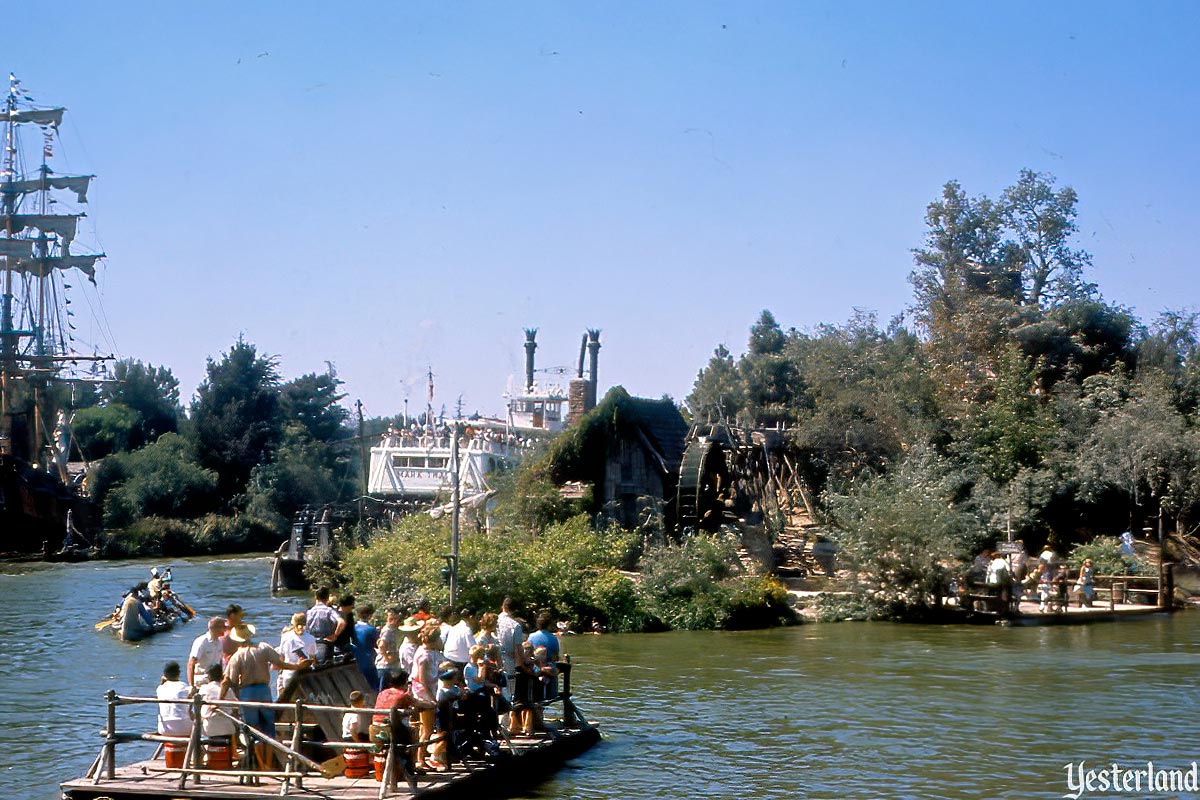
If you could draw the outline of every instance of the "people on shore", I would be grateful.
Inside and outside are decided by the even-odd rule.
[[[382,692],[385,688],[385,677],[388,670],[399,670],[399,648],[402,637],[399,627],[401,623],[401,612],[399,608],[393,607],[386,611],[384,627],[379,629],[375,642],[374,664],[378,678],[376,685],[377,692]]]
[[[1091,607],[1094,596],[1094,570],[1093,561],[1089,558],[1084,560],[1075,583],[1074,592],[1077,601],[1080,607]]]

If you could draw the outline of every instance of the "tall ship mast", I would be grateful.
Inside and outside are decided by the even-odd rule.
[[[76,526],[88,527],[91,511],[75,490],[67,467],[71,452],[69,425],[73,382],[87,381],[110,355],[80,352],[76,343],[69,291],[85,279],[95,285],[95,270],[102,253],[80,253],[74,245],[82,212],[74,209],[86,204],[91,175],[60,174],[51,168],[65,108],[37,106],[12,74],[0,116],[4,146],[0,170],[0,553],[23,554],[52,551],[62,546],[73,517]]]

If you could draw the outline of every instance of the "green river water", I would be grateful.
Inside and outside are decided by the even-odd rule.
[[[577,703],[606,733],[602,744],[522,796],[544,798],[1057,798],[1079,791],[1069,784],[1068,763],[1097,767],[1188,769],[1199,757],[1197,676],[1200,670],[1200,613],[1184,612],[1140,621],[1054,628],[938,627],[848,623],[757,632],[565,637],[564,648],[575,660]],[[93,629],[128,585],[148,577],[149,561],[70,565],[0,565],[0,642],[0,798],[55,800],[58,781],[83,774],[99,750],[105,690],[151,695],[165,660],[185,661],[190,641],[204,630],[195,622],[134,647]],[[268,592],[268,558],[174,561],[175,588],[204,618],[238,601],[261,632],[278,631],[290,612],[308,604],[302,594],[273,599]],[[1100,791],[1097,783],[1081,797],[1200,797],[1186,790]],[[154,716],[122,712],[120,729],[152,729]],[[139,755],[133,746],[121,760]]]

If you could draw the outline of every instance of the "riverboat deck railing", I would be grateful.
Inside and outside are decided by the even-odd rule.
[[[186,746],[182,766],[141,766],[148,772],[179,775],[176,788],[183,791],[189,781],[200,785],[206,776],[235,777],[242,783],[256,783],[263,778],[282,779],[278,795],[287,796],[292,788],[303,790],[305,777],[332,777],[325,766],[303,754],[302,747],[312,745],[337,751],[356,750],[387,752],[378,795],[380,799],[397,794],[402,780],[411,792],[417,792],[419,777],[407,769],[408,754],[418,748],[427,747],[443,740],[443,734],[436,732],[432,738],[401,744],[391,735],[386,743],[304,739],[305,721],[313,712],[356,713],[378,717],[382,712],[373,708],[326,705],[304,702],[303,697],[292,703],[270,703],[234,700],[209,701],[198,695],[188,700],[163,701],[158,698],[125,696],[111,690],[106,693],[107,708],[106,727],[100,732],[105,742],[85,776],[95,785],[117,779],[117,745],[141,742]],[[117,726],[118,709],[123,706],[163,703],[190,704],[193,724],[190,736],[176,736],[154,733],[121,732]],[[241,738],[247,756],[238,768],[218,769],[205,765],[205,745],[211,741],[203,735],[202,719],[205,707],[233,722],[237,731],[230,744]],[[556,696],[541,701],[513,703],[514,712],[535,706],[541,708],[562,702],[562,728],[590,728],[591,724],[574,704],[571,691],[571,664],[569,658],[557,665],[562,684]],[[242,709],[267,709],[291,715],[291,731],[290,743],[284,743],[247,724],[232,712]],[[258,770],[254,761],[256,744],[262,744],[273,750],[283,764],[282,770]],[[398,730],[402,720],[412,715],[412,711],[393,708],[387,711],[390,731]],[[511,753],[517,751],[507,733],[500,727],[501,735]]]

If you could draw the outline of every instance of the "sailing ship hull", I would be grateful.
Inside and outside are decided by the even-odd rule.
[[[56,553],[62,549],[66,533],[68,512],[75,510],[74,518],[81,522],[91,518],[89,504],[52,475],[34,469],[24,462],[10,455],[0,453],[0,554],[14,556]]]

